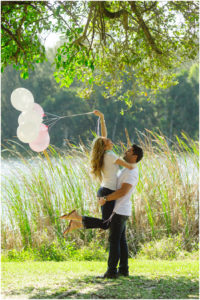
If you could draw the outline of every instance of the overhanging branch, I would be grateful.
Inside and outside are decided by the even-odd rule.
[[[6,32],[7,32],[7,33],[17,44],[20,49],[24,52],[24,49],[20,42],[11,31],[2,24],[1,25],[2,29]]]
[[[144,33],[149,43],[154,51],[158,54],[162,54],[161,50],[157,47],[153,38],[150,32],[141,15],[138,9],[137,8],[135,1],[129,1],[132,11],[134,12],[137,18],[138,22],[143,30]]]

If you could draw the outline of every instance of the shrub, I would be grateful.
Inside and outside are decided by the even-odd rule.
[[[3,252],[1,256],[1,260],[2,262],[13,261],[20,262],[25,261],[29,261],[35,260],[35,255],[34,251],[30,248],[26,249],[23,249],[19,251],[18,251],[15,249],[9,250],[5,252]]]
[[[105,249],[97,243],[91,242],[89,245],[89,246],[81,248],[82,249],[77,250],[76,255],[75,253],[74,259],[79,260],[89,260],[87,261],[96,260],[101,260],[99,261],[105,260],[107,259],[107,255]]]
[[[188,257],[192,255],[191,254],[183,249],[183,242],[182,237],[183,236],[179,235],[178,236],[170,237],[165,237],[162,239],[149,242],[142,245],[141,246],[139,253],[137,254],[137,258],[156,259],[170,260],[175,259],[183,259]],[[194,252],[198,252],[195,250],[194,248]]]
[[[36,248],[37,256],[37,260],[48,261],[62,261],[67,260],[72,257],[76,251],[75,247],[73,243],[68,244],[66,243],[65,245],[61,246],[55,242],[52,243],[47,245],[48,244],[42,244],[37,250]]]
[[[93,242],[89,244],[89,246],[78,249],[77,250],[74,242],[66,243],[60,245],[54,242],[50,244],[43,244],[38,247],[33,249],[29,248],[25,250],[24,249],[19,251],[15,249],[9,250],[2,253],[1,258],[1,262],[16,261],[27,261],[31,260],[38,261],[56,261],[77,260],[90,260],[88,261],[95,260],[106,260],[107,257],[105,249],[101,246]]]

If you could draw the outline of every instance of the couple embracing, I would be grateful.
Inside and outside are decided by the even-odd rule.
[[[92,174],[101,181],[101,186],[97,193],[98,200],[101,207],[102,219],[79,215],[77,211],[75,210],[68,214],[62,216],[59,218],[70,220],[69,227],[65,230],[64,235],[76,229],[86,228],[94,228],[109,229],[109,248],[108,267],[106,272],[101,278],[116,278],[120,275],[125,276],[129,276],[128,257],[128,248],[126,238],[126,223],[128,218],[132,213],[131,195],[136,187],[138,180],[138,170],[137,163],[143,158],[143,149],[133,143],[124,154],[123,160],[116,156],[112,150],[113,144],[111,140],[107,138],[107,130],[103,114],[99,111],[95,109],[94,114],[100,117],[101,123],[101,132],[102,136],[96,138],[93,143],[92,147],[90,164],[91,163]],[[119,165],[124,167],[119,173]]]

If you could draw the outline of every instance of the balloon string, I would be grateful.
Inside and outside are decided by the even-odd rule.
[[[45,112],[46,115],[50,115],[58,118],[60,117],[56,115],[51,113]]]
[[[51,121],[59,119],[58,117],[54,118],[49,118],[43,120],[46,122]]]
[[[93,114],[93,112],[89,112],[87,113],[77,114],[66,116],[60,117],[60,119],[70,117],[81,116],[82,115]]]
[[[59,118],[53,118],[51,119],[42,120],[44,121],[42,122],[46,124],[59,120]]]
[[[66,118],[69,117],[81,116],[82,115],[93,114],[93,112],[82,113],[80,114],[75,114],[66,116],[62,116],[62,117],[49,113],[45,112],[45,114],[47,114],[48,116],[48,114],[56,117],[60,119]]]
[[[78,116],[85,115],[93,114],[93,112],[82,113],[80,114],[76,114],[65,116],[61,116],[63,117],[57,116],[57,115],[46,112],[44,113],[48,116],[47,117],[49,116],[47,115],[54,116],[50,118],[52,119],[48,119],[43,122],[46,123],[48,125],[49,129],[50,130],[59,120],[70,117],[74,117]],[[97,134],[99,137],[100,133],[100,116],[97,121]]]
[[[44,124],[45,123],[49,125],[49,130],[61,119],[71,117],[79,116],[84,115],[93,114],[93,112],[82,113],[80,114],[76,114],[65,116],[61,116],[63,117],[57,116],[57,115],[46,112],[45,113],[47,116],[48,118],[48,114],[49,115],[54,117],[51,117],[51,119],[44,120]]]
[[[56,124],[59,119],[53,122],[54,123],[49,124],[48,128],[49,130]]]

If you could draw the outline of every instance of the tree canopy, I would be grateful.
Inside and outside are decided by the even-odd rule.
[[[11,1],[2,1],[1,17],[2,25],[2,70],[10,63],[20,71],[24,79],[28,78],[28,71],[37,63],[44,61],[46,57],[45,49],[41,39],[41,33],[48,31],[61,33],[63,43],[58,47],[55,59],[55,79],[63,86],[69,87],[76,78],[83,83],[86,88],[82,92],[82,97],[89,97],[95,84],[104,87],[104,96],[109,97],[114,95],[131,105],[131,100],[136,93],[142,95],[155,94],[158,89],[165,88],[175,84],[175,78],[174,69],[184,61],[193,60],[198,57],[198,27],[199,1]],[[124,82],[129,88],[122,94]]]

